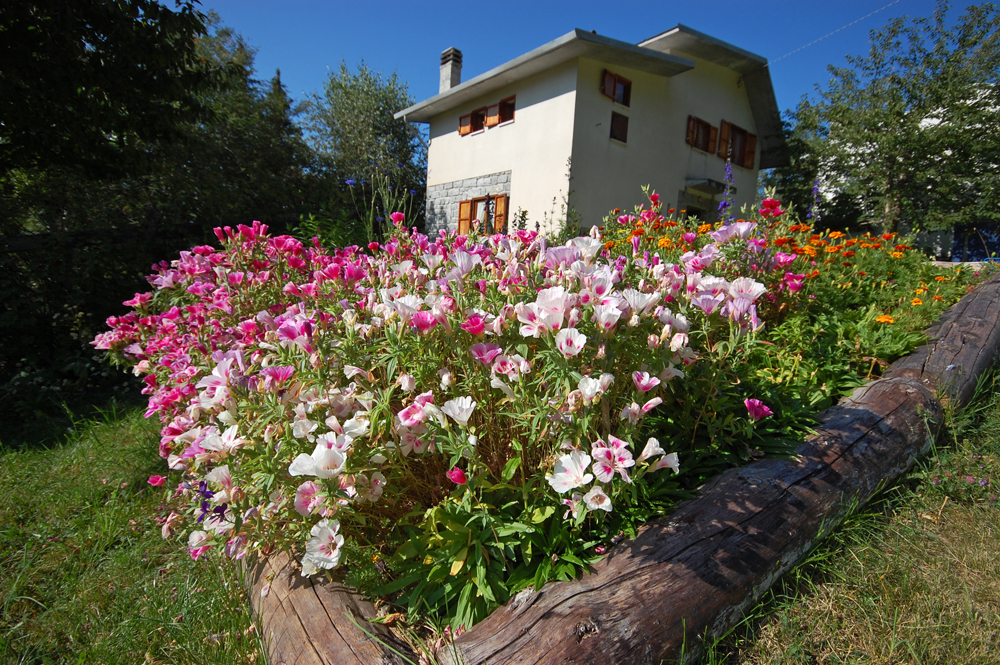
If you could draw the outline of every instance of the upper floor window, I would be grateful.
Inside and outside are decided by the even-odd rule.
[[[753,169],[755,161],[757,137],[746,130],[726,121],[722,121],[719,132],[718,156],[730,159],[733,164],[744,168]]]
[[[689,115],[687,128],[686,143],[693,147],[708,153],[715,153],[717,148],[718,136],[718,128],[699,118]]]
[[[616,102],[627,107],[630,106],[631,86],[631,81],[624,78],[605,69],[603,73],[602,93]]]
[[[459,134],[463,136],[514,120],[515,102],[516,97],[512,96],[490,106],[478,109],[459,118]]]

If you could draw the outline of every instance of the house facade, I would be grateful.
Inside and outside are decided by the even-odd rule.
[[[584,228],[599,224],[613,208],[629,209],[644,200],[640,186],[649,184],[669,205],[705,220],[715,220],[724,185],[727,157],[731,162],[736,208],[755,199],[758,169],[780,165],[785,156],[780,117],[765,59],[682,25],[635,45],[577,30],[466,82],[461,82],[461,53],[452,48],[442,54],[440,94],[397,113],[396,118],[429,124],[427,195],[427,229],[468,231],[472,220],[488,218],[499,230],[520,211],[526,211],[530,225],[556,226],[571,208]]]

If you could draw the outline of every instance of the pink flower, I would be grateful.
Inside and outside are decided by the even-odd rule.
[[[626,469],[635,465],[631,451],[627,450],[627,442],[609,435],[609,443],[599,440],[593,443],[591,452],[594,462],[592,469],[598,480],[605,483],[610,482],[616,472],[620,473],[625,482],[632,483]]]
[[[660,198],[659,194],[658,194],[654,192],[654,193],[649,196],[649,199],[652,205],[654,206],[658,205]]]
[[[454,467],[453,469],[449,471],[445,474],[450,480],[458,485],[463,485],[467,483],[467,478],[464,472],[458,467]]]
[[[152,486],[157,487],[164,485],[166,477],[159,475],[154,475],[149,477],[148,484]]]
[[[661,383],[660,379],[650,375],[649,373],[637,371],[632,374],[633,381],[639,391],[646,392],[654,388]]]
[[[437,325],[437,321],[432,312],[424,311],[414,313],[409,323],[416,328],[420,334],[424,334],[428,332]]]
[[[473,335],[479,336],[483,334],[485,330],[485,319],[480,315],[470,315],[467,320],[459,327]]]
[[[748,399],[743,400],[750,416],[753,420],[758,421],[773,414],[772,410],[764,404],[758,399]]]
[[[395,225],[399,226],[405,219],[404,213],[400,212],[394,212],[390,214],[390,218]]]
[[[473,357],[488,367],[496,357],[501,353],[502,349],[500,346],[490,343],[476,343],[470,350]]]
[[[192,549],[189,550],[191,558],[195,560],[198,560],[200,556],[210,549],[212,547],[210,546],[204,546]]]
[[[689,232],[682,235],[682,239],[685,243],[692,244],[696,240],[697,236],[694,232]]]

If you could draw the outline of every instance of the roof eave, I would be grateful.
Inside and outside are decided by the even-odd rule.
[[[486,93],[576,58],[589,56],[624,66],[632,66],[664,76],[672,76],[692,69],[695,63],[689,59],[656,51],[577,29],[571,32],[448,90],[398,112],[393,117],[411,122],[429,122],[432,117],[468,102]]]

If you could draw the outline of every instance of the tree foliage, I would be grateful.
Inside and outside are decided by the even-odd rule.
[[[343,62],[339,70],[331,73],[321,94],[310,96],[303,106],[315,150],[330,159],[337,173],[347,179],[372,181],[376,174],[389,175],[399,186],[418,191],[423,191],[426,169],[426,152],[422,141],[415,128],[404,120],[393,118],[395,113],[413,104],[407,84],[399,80],[395,73],[385,78],[362,63],[354,73]]]
[[[789,143],[793,156],[791,166],[776,170],[770,180],[786,198],[808,206],[813,179],[819,180],[824,201],[821,207],[826,221],[844,225],[859,222],[875,223],[886,230],[895,230],[902,220],[926,229],[949,228],[961,223],[996,223],[1000,218],[1000,11],[991,4],[970,7],[952,27],[947,23],[948,3],[940,2],[931,18],[898,18],[871,34],[869,55],[848,57],[848,67],[830,67],[831,79],[815,101],[803,99],[793,114]]]
[[[141,143],[173,137],[179,124],[203,118],[207,110],[199,94],[213,84],[213,71],[200,65],[196,52],[196,38],[205,32],[204,15],[194,9],[192,0],[178,1],[176,12],[152,0],[20,0],[0,4],[0,171],[27,166],[44,167],[78,165],[103,172],[131,168],[134,160],[142,157]]]

